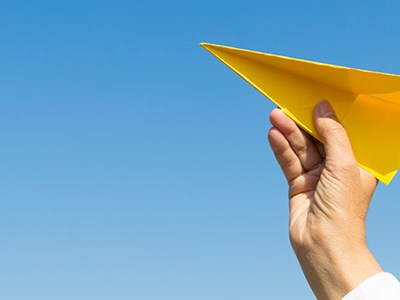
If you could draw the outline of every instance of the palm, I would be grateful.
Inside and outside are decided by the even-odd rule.
[[[309,233],[309,228],[310,224],[317,222],[320,217],[325,214],[326,218],[327,211],[322,209],[331,206],[331,211],[328,211],[333,216],[340,208],[340,201],[335,200],[338,189],[345,190],[345,186],[340,186],[332,181],[330,170],[325,167],[325,158],[322,158],[322,162],[314,168],[303,174],[291,185],[289,192],[292,195],[290,199],[290,235],[291,241],[294,247],[302,243]],[[376,180],[371,174],[360,168],[358,168],[360,176],[361,186],[364,187],[366,196],[370,199],[376,186]],[[366,204],[363,200],[360,204],[354,203],[356,206],[364,205],[365,217],[369,204],[369,200]],[[319,196],[324,194],[324,200]]]

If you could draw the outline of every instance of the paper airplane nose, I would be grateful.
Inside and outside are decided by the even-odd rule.
[[[313,123],[313,110],[316,104],[322,99],[328,100],[332,105],[349,136],[355,156],[359,165],[384,183],[388,185],[400,167],[400,76],[332,65],[241,49],[211,44],[203,43],[200,45],[205,48],[278,106],[301,127],[316,138],[320,140]]]

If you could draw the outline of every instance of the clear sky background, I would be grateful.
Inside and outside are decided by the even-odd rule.
[[[60,300],[101,299],[169,300],[312,299],[312,294],[290,247],[287,230],[288,218],[287,186],[267,144],[268,115],[274,105],[197,44],[204,41],[324,62],[400,74],[399,1],[234,1],[129,1],[115,0],[21,1],[0,1],[0,299]],[[400,277],[400,179],[398,175],[389,186],[379,185],[368,219],[368,235],[370,247],[386,270]]]

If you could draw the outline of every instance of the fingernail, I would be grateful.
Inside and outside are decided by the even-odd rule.
[[[317,108],[318,114],[322,117],[329,117],[335,115],[335,114],[331,106],[328,101],[324,100],[323,100],[319,102]]]

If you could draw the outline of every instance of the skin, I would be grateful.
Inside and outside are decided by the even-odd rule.
[[[268,135],[270,145],[289,185],[290,222],[289,231],[291,244],[308,282],[317,298],[321,300],[341,299],[349,292],[370,276],[383,271],[367,247],[365,231],[365,223],[370,202],[378,181],[370,174],[358,166],[345,130],[327,101],[321,101],[314,110],[314,123],[323,143],[319,142],[297,127],[295,123],[280,110],[275,108],[269,117],[272,125]]]

